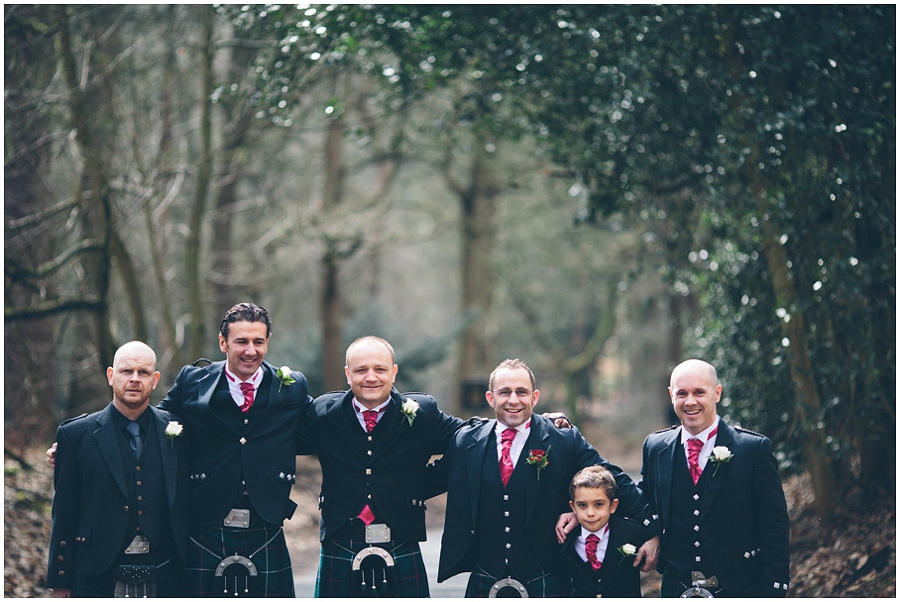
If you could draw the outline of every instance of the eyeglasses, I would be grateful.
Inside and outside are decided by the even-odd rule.
[[[494,395],[499,399],[505,401],[509,399],[513,394],[520,399],[528,398],[532,395],[533,391],[525,388],[518,388],[514,390],[507,388],[493,391]]]

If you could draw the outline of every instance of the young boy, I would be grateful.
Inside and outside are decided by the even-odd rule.
[[[575,597],[641,597],[639,568],[633,566],[634,554],[647,539],[642,525],[636,521],[614,515],[618,504],[614,476],[603,466],[590,466],[578,472],[569,484],[570,506],[581,526],[571,531],[561,551],[573,581]]]

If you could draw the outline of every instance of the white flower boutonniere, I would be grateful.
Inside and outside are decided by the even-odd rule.
[[[633,556],[637,553],[637,548],[633,544],[627,543],[621,546],[617,549],[620,554],[626,558]]]
[[[179,422],[175,421],[170,421],[165,429],[165,436],[169,439],[171,447],[174,448],[174,439],[182,435],[183,431],[183,426]]]
[[[282,386],[289,386],[297,381],[291,376],[291,371],[290,367],[285,365],[279,368],[276,374],[280,382],[278,390],[279,394],[280,393]]]
[[[712,476],[715,476],[720,465],[730,462],[733,456],[732,452],[725,446],[718,446],[714,447],[708,461],[715,463],[715,469]]]
[[[419,408],[419,404],[414,399],[406,398],[401,407],[401,411],[407,420],[410,427],[411,427],[416,416],[416,412],[417,412]]]

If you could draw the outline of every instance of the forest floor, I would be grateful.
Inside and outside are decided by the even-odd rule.
[[[791,566],[792,582],[789,597],[896,597],[896,492],[865,500],[860,492],[850,491],[831,522],[826,524],[818,520],[812,507],[811,489],[807,478],[801,476],[787,478],[784,483],[791,523]],[[6,452],[4,476],[4,597],[49,597],[51,592],[44,587],[51,518],[52,472],[44,460],[44,449],[33,449],[17,460]],[[285,526],[296,574],[314,570],[318,559],[318,516],[317,501],[320,479],[318,464],[314,458],[300,457],[298,461],[298,478],[292,496],[299,506],[295,515]],[[429,501],[429,528],[439,527],[442,523],[443,497]],[[645,575],[643,586],[645,598],[658,595],[658,574]]]

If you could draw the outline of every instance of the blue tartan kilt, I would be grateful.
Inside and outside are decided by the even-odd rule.
[[[266,525],[262,527],[243,529],[218,526],[192,530],[187,553],[185,575],[185,595],[189,597],[222,597],[227,594],[215,578],[216,570],[222,560],[235,554],[251,559],[258,573],[252,584],[252,597],[295,597],[294,582],[289,554],[281,526]],[[237,594],[229,590],[228,598]]]
[[[424,563],[418,543],[396,542],[392,541],[380,544],[369,544],[362,540],[335,542],[327,539],[322,544],[317,575],[315,597],[353,597],[352,561],[360,551],[372,545],[382,548],[390,553],[394,561],[394,571],[397,576],[396,597],[407,597],[424,598],[429,597],[429,587]]]

